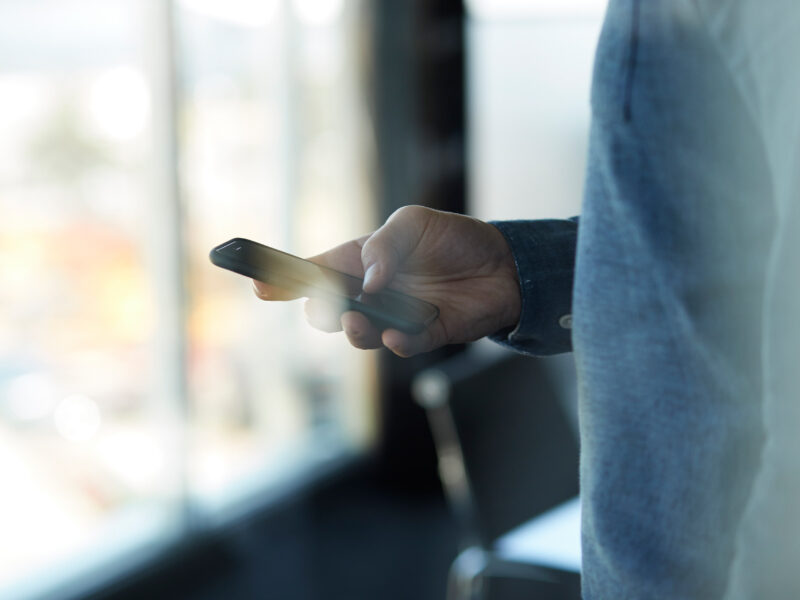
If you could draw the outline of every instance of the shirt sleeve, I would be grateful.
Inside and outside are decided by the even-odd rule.
[[[571,311],[578,225],[578,217],[562,220],[523,220],[491,222],[504,236],[510,247],[516,264],[522,300],[520,319],[516,327],[499,331],[489,337],[494,341],[521,353],[544,356],[572,351],[571,331],[572,323]]]

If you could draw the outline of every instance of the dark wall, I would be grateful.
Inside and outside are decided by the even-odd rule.
[[[374,119],[378,136],[379,194],[384,218],[403,205],[419,204],[443,210],[463,212],[466,206],[465,141],[465,85],[464,8],[461,0],[398,0],[377,2],[373,14],[374,26],[372,79],[374,94]]]
[[[402,205],[419,204],[442,210],[464,212],[466,207],[465,90],[464,8],[461,0],[394,0],[375,3],[373,10],[373,61],[372,65],[373,117],[377,133],[379,206],[384,219]],[[379,455],[385,479],[405,488],[430,488],[439,486],[432,441],[422,410],[412,402],[409,390],[410,379],[420,370],[461,351],[462,347],[450,347],[420,357],[401,359],[383,351],[381,358],[381,440]]]

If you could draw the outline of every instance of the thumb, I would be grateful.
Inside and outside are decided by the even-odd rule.
[[[366,240],[362,246],[361,257],[364,272],[363,291],[375,294],[389,284],[400,267],[416,247],[421,237],[432,210],[418,206],[406,206],[394,212],[385,223]]]

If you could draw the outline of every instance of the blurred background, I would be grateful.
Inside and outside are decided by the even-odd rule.
[[[357,352],[339,335],[325,335],[305,326],[300,302],[266,306],[255,298],[247,281],[209,265],[209,248],[234,236],[249,237],[302,256],[313,254],[375,228],[398,206],[416,203],[491,219],[571,216],[579,212],[589,115],[588,101],[592,56],[604,9],[603,0],[0,0],[0,478],[0,598],[444,598],[448,567],[458,553],[461,531],[442,494],[433,442],[422,410],[410,398],[414,375],[465,350],[457,347],[405,361],[380,352]]]

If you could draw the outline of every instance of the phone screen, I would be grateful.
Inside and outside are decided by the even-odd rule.
[[[222,267],[261,281],[283,288],[303,296],[324,298],[342,303],[342,310],[356,310],[365,314],[377,327],[394,328],[411,333],[417,333],[425,329],[438,315],[438,308],[432,304],[390,289],[384,290],[376,294],[367,294],[362,291],[362,279],[311,262],[295,256],[243,238],[236,238],[213,249],[210,256],[212,262]]]

